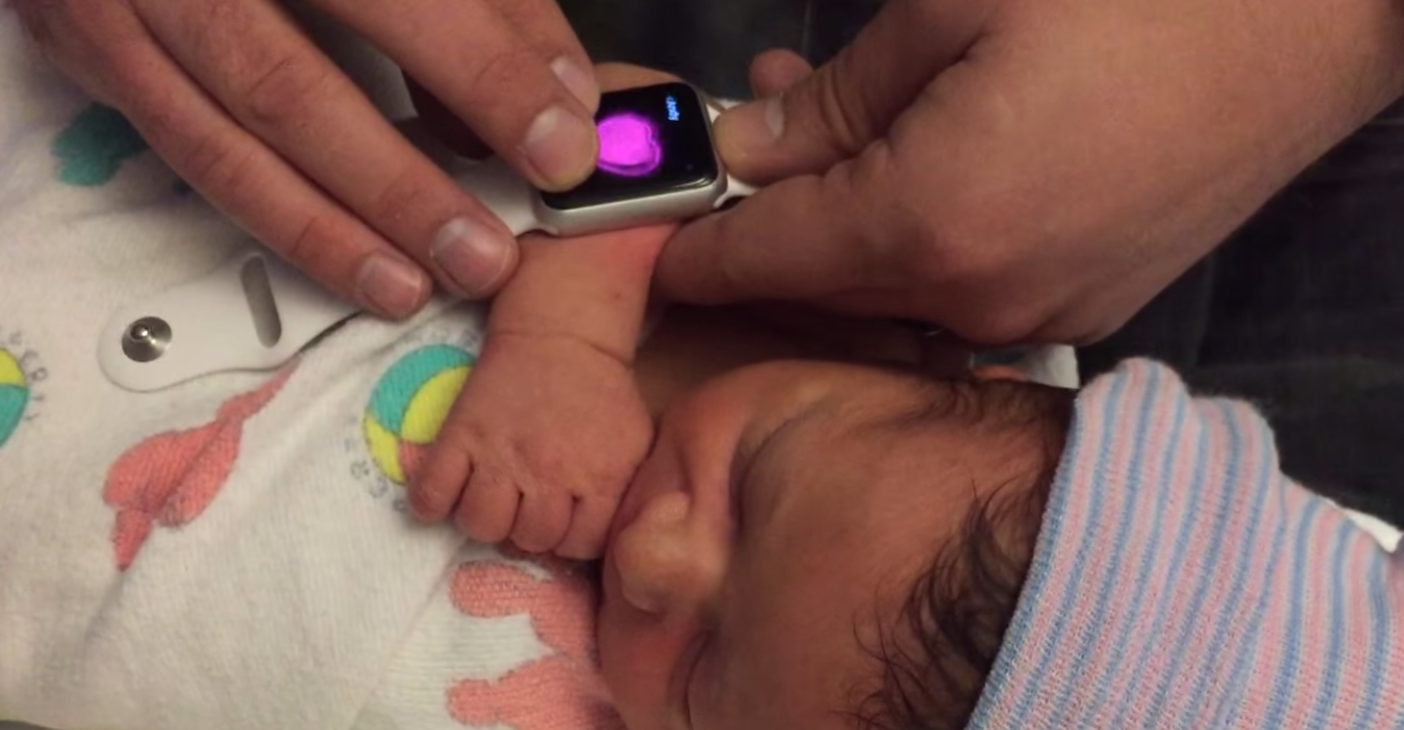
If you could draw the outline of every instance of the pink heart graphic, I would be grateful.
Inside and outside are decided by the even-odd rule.
[[[620,113],[605,117],[597,123],[599,146],[598,169],[625,177],[641,177],[655,172],[662,163],[662,149],[656,138],[657,130],[653,122],[644,116],[632,113]]]

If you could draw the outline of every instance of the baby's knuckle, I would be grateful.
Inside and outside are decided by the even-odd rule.
[[[454,524],[459,531],[480,542],[495,542],[501,538],[497,536],[502,531],[486,516],[471,510],[459,508],[454,515]]]
[[[601,466],[589,473],[588,477],[582,483],[580,495],[592,498],[609,498],[622,492],[633,473],[635,467],[634,462],[616,461]]]
[[[514,544],[523,551],[531,553],[542,553],[555,546],[545,535],[535,531],[534,526],[523,529],[522,534],[514,534],[512,539]]]

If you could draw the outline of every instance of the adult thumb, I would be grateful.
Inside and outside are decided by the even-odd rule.
[[[848,46],[828,63],[781,94],[745,104],[723,113],[715,124],[716,143],[729,171],[741,179],[762,183],[802,174],[820,173],[842,159],[853,157],[872,141],[885,135],[891,124],[939,73],[958,61],[980,35],[993,3],[967,0],[891,0]],[[775,56],[760,56],[755,64],[774,62]],[[752,76],[761,76],[762,69],[755,68]]]

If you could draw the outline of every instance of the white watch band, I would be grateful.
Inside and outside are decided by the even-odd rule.
[[[259,370],[279,367],[324,331],[357,313],[355,305],[344,302],[261,247],[252,247],[242,250],[209,275],[117,311],[103,328],[97,354],[100,368],[115,385],[134,391],[154,391],[206,374],[234,370]],[[462,187],[498,216],[515,236],[539,229],[535,190],[503,162],[496,158],[470,166],[455,177]],[[755,189],[728,176],[724,193],[714,203],[718,207]],[[713,121],[720,112],[717,105],[707,104]]]
[[[233,370],[278,368],[322,332],[356,313],[356,307],[337,298],[264,249],[251,247],[240,251],[211,274],[115,312],[103,328],[97,354],[100,368],[113,383],[133,391],[155,391],[204,374]]]
[[[541,228],[535,209],[536,193],[530,185],[500,158],[494,157],[470,166],[454,177],[457,183],[498,217],[515,237]]]

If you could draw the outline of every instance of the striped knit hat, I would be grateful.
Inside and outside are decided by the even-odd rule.
[[[973,730],[1143,730],[1404,728],[1404,558],[1391,555],[1333,504],[1289,481],[1279,470],[1271,432],[1258,414],[1239,402],[1191,397],[1174,372],[1149,361],[1132,361],[1089,385],[1079,397],[1069,442],[1057,475],[1020,602],[969,727]]]

